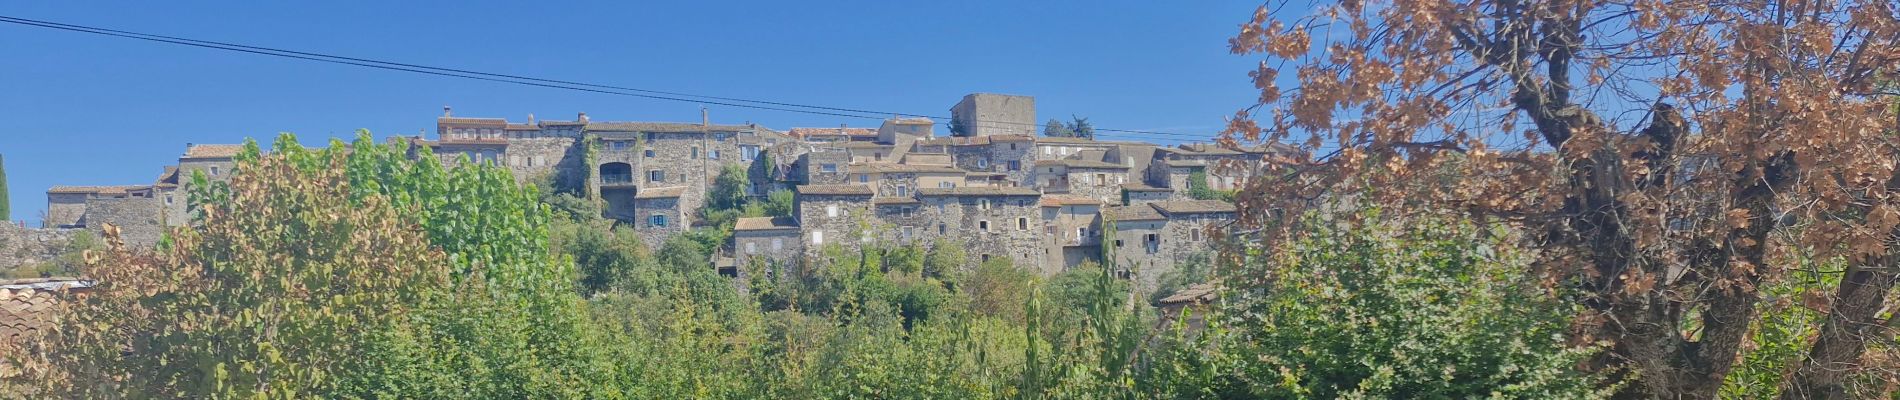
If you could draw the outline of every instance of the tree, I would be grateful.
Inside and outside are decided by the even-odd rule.
[[[1239,364],[1226,383],[1240,385],[1240,389],[1209,388],[1214,391],[1248,393],[1247,398],[1516,398],[1561,399],[1603,398],[1609,391],[1598,386],[1603,377],[1577,372],[1572,366],[1591,357],[1596,349],[1570,346],[1563,337],[1569,310],[1545,289],[1538,287],[1525,254],[1496,246],[1481,227],[1442,218],[1379,219],[1375,211],[1365,211],[1361,221],[1342,226],[1322,222],[1308,225],[1312,231],[1277,256],[1258,258],[1242,266],[1237,276],[1260,278],[1235,281],[1233,307],[1222,310],[1233,324],[1210,334],[1222,335],[1217,346]]]
[[[4,163],[4,156],[0,154],[0,221],[11,221],[10,212],[10,198],[8,193],[7,182]]]
[[[1094,139],[1095,130],[1086,117],[1072,116],[1072,121],[1066,125],[1066,130],[1071,134],[1068,136],[1087,139]]]
[[[1051,137],[1075,137],[1075,132],[1061,122],[1055,119],[1050,119],[1045,125],[1043,132],[1044,136]]]
[[[1359,199],[1364,204],[1456,209],[1521,227],[1542,250],[1551,280],[1577,288],[1582,339],[1614,341],[1596,367],[1629,367],[1624,396],[1711,399],[1734,366],[1761,299],[1760,288],[1786,276],[1794,259],[1808,257],[1849,259],[1846,278],[1825,297],[1833,306],[1806,358],[1784,382],[1781,395],[1792,398],[1845,396],[1851,375],[1872,372],[1862,356],[1891,294],[1900,265],[1900,247],[1890,246],[1900,224],[1900,175],[1896,175],[1894,95],[1878,86],[1900,66],[1900,29],[1891,3],[1854,1],[1830,3],[1764,1],[1736,4],[1701,0],[1629,3],[1594,0],[1566,3],[1478,0],[1466,2],[1370,4],[1353,1],[1326,2],[1309,11],[1260,8],[1229,43],[1233,52],[1267,57],[1251,75],[1260,103],[1237,113],[1224,133],[1230,141],[1295,141],[1308,152],[1336,148],[1320,157],[1298,156],[1268,172],[1289,174],[1287,179],[1254,180],[1243,197],[1242,219],[1281,238],[1298,236],[1288,217],[1317,198],[1359,187],[1389,188]],[[1771,253],[1771,240],[1796,250]]]

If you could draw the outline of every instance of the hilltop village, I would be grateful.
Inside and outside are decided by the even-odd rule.
[[[425,147],[442,163],[473,162],[505,167],[524,183],[534,179],[565,179],[599,199],[606,215],[633,229],[650,248],[691,228],[719,171],[733,165],[759,170],[745,190],[750,197],[786,189],[796,194],[790,217],[741,218],[734,224],[731,242],[708,264],[735,276],[739,266],[761,261],[781,265],[814,256],[830,245],[853,251],[863,243],[881,242],[925,246],[947,243],[963,246],[973,263],[1003,257],[1046,276],[1103,256],[1114,257],[1115,273],[1151,291],[1158,277],[1192,254],[1212,251],[1212,242],[1237,217],[1234,204],[1205,195],[1234,189],[1268,161],[1292,150],[1282,147],[1245,147],[1192,144],[1165,146],[1149,143],[1040,135],[1033,97],[982,93],[967,95],[952,107],[947,136],[935,135],[937,120],[894,116],[876,127],[791,128],[782,132],[752,124],[591,121],[584,112],[567,121],[456,116],[448,106],[436,121],[436,137],[395,137],[412,143],[412,156],[421,157]],[[176,165],[166,166],[152,183],[120,186],[57,186],[49,189],[43,227],[70,230],[116,225],[128,245],[153,245],[164,228],[189,221],[185,194],[194,173],[216,181],[228,177],[241,144],[187,144]]]

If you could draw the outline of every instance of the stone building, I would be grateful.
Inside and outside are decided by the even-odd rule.
[[[754,217],[738,219],[733,228],[735,263],[740,266],[751,265],[755,258],[769,266],[783,265],[797,261],[803,252],[800,240],[800,227],[795,219],[790,217]]]
[[[659,249],[668,237],[685,232],[691,225],[692,208],[686,208],[681,201],[690,188],[683,186],[647,188],[636,191],[631,203],[635,218],[631,221],[643,243],[650,249]]]
[[[934,221],[936,225],[925,230],[919,238],[928,241],[943,239],[966,247],[965,251],[971,262],[976,263],[999,257],[1008,257],[1020,266],[1046,274],[1060,272],[1059,266],[1039,265],[1044,254],[1041,233],[1044,229],[1038,199],[1041,193],[1034,189],[1018,187],[959,187],[955,188],[925,188],[917,190],[917,198],[921,202],[917,218],[922,221]]]
[[[1115,204],[1121,203],[1122,185],[1128,182],[1127,173],[1128,167],[1124,165],[1083,159],[1061,159],[1036,161],[1035,178],[1037,185],[1046,192],[1072,194],[1095,199],[1100,202]]]
[[[1190,255],[1212,251],[1215,236],[1236,218],[1234,204],[1215,200],[1172,200],[1106,208],[1101,216],[1115,227],[1114,237],[1109,238],[1113,265],[1122,273],[1130,276],[1142,293],[1152,292],[1156,288],[1160,276],[1172,270],[1175,261],[1187,259]]]
[[[972,93],[952,108],[953,137],[934,136],[935,120],[894,116],[875,128],[797,128],[781,133],[750,124],[593,121],[583,112],[570,122],[456,117],[447,107],[437,119],[436,139],[410,138],[417,158],[425,147],[443,164],[464,160],[507,168],[523,183],[545,179],[599,199],[604,215],[633,228],[647,246],[657,248],[669,237],[692,229],[714,179],[727,166],[742,166],[750,171],[747,195],[762,196],[774,189],[794,190],[794,215],[781,218],[742,218],[734,225],[732,240],[715,258],[715,264],[731,267],[764,260],[777,264],[804,262],[835,248],[853,252],[868,243],[917,246],[951,243],[965,248],[971,265],[1005,256],[1027,269],[1050,275],[1088,261],[1104,261],[1145,291],[1185,256],[1211,248],[1211,237],[1235,217],[1231,203],[1188,200],[1191,176],[1206,175],[1209,188],[1223,191],[1240,186],[1265,163],[1293,150],[1274,146],[1245,147],[1192,144],[1170,147],[1146,143],[1039,137],[1033,97]],[[129,242],[155,241],[159,226],[189,222],[183,191],[193,173],[202,172],[212,179],[226,179],[239,145],[188,145],[185,153],[151,185],[112,187],[58,187],[49,191],[45,226],[85,227],[108,221],[121,225]]]
[[[796,220],[802,231],[804,252],[808,258],[822,256],[827,247],[836,247],[851,252],[859,251],[862,243],[871,241],[876,222],[872,201],[875,192],[869,185],[802,185],[797,187],[797,198],[795,206]]]
[[[1044,221],[1043,236],[1045,241],[1043,265],[1058,266],[1065,270],[1088,261],[1101,261],[1101,209],[1104,202],[1089,196],[1073,195],[1043,195],[1039,203]]]
[[[1013,95],[985,93],[968,94],[951,109],[953,124],[959,132],[953,132],[953,136],[1027,135],[1033,137],[1041,126],[1036,118],[1034,97]]]

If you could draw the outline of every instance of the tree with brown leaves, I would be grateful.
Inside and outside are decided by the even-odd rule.
[[[1241,197],[1243,219],[1263,227],[1275,226],[1276,217],[1349,187],[1413,188],[1377,191],[1357,200],[1382,204],[1456,209],[1522,228],[1552,283],[1580,291],[1577,341],[1609,341],[1612,351],[1594,367],[1624,369],[1623,397],[1713,398],[1743,349],[1761,297],[1760,289],[1804,260],[1842,260],[1844,279],[1827,298],[1827,315],[1804,363],[1788,373],[1781,391],[1785,398],[1836,398],[1850,395],[1850,376],[1873,374],[1890,383],[1900,376],[1871,367],[1865,356],[1869,341],[1892,341],[1890,300],[1900,265],[1900,174],[1896,174],[1900,122],[1890,84],[1900,60],[1900,18],[1892,1],[1559,1],[1483,0],[1365,2],[1321,2],[1301,15],[1279,3],[1262,6],[1231,41],[1231,51],[1265,58],[1251,75],[1261,97],[1231,120],[1225,141],[1295,141],[1317,156],[1278,166],[1288,178],[1255,179]]]

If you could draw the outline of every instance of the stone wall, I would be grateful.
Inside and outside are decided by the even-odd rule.
[[[820,147],[817,151],[804,154],[802,165],[803,172],[800,177],[807,184],[844,184],[848,176],[849,153],[841,149]],[[825,171],[823,165],[831,165],[836,168],[830,172]]]
[[[1072,204],[1070,205],[1049,205],[1041,207],[1044,221],[1043,232],[1045,247],[1044,261],[1046,265],[1060,266],[1062,270],[1068,269],[1087,259],[1100,257],[1096,246],[1101,242],[1100,217],[1100,206],[1089,204]],[[1093,255],[1075,254],[1085,248]]]
[[[1068,167],[1066,174],[1066,179],[1068,183],[1068,193],[1092,198],[1107,204],[1119,204],[1121,200],[1121,185],[1128,181],[1123,169],[1100,168]]]
[[[1113,250],[1118,269],[1131,271],[1136,288],[1144,295],[1156,289],[1161,276],[1174,270],[1178,261],[1187,259],[1191,255],[1211,252],[1215,243],[1208,230],[1234,218],[1231,212],[1171,214],[1167,220],[1118,221],[1116,235],[1105,245],[1116,246]],[[1145,244],[1146,235],[1157,235],[1158,242],[1153,252],[1149,252]],[[1118,247],[1115,240],[1121,241]]]
[[[802,234],[800,240],[807,256],[822,256],[825,248],[834,245],[851,252],[859,251],[867,230],[879,225],[869,195],[822,195],[800,194],[797,203],[797,215]]]
[[[0,270],[10,269],[49,261],[58,256],[66,249],[74,234],[83,229],[27,228],[12,224],[0,224]]]
[[[1125,205],[1139,205],[1153,202],[1173,200],[1174,194],[1172,190],[1128,190],[1124,189],[1125,194],[1123,198]]]
[[[733,232],[734,247],[736,264],[742,268],[749,265],[753,258],[762,258],[770,265],[784,265],[796,261],[803,251],[799,229],[773,229],[771,230],[749,230]]]
[[[641,240],[649,249],[657,251],[667,238],[686,231],[691,222],[683,217],[680,199],[671,197],[661,197],[657,198],[636,198],[633,203],[637,218],[630,222],[635,226]],[[655,225],[652,216],[663,216],[665,222],[664,226]]]
[[[584,148],[580,147],[578,138],[569,137],[533,137],[510,139],[504,152],[505,164],[515,177],[518,183],[528,183],[543,177],[550,177],[559,182],[563,182],[574,177],[579,169],[583,168]]]
[[[83,221],[88,229],[100,234],[105,224],[111,224],[119,227],[122,240],[128,249],[143,249],[155,246],[166,229],[161,223],[164,210],[160,198],[130,197],[126,198],[98,198],[87,200],[87,213]]]
[[[943,233],[939,234],[938,227],[931,227],[920,234],[920,239],[929,242],[944,239],[965,247],[966,257],[973,266],[982,261],[984,254],[993,257],[1009,257],[1020,267],[1046,275],[1060,272],[1060,267],[1045,264],[1042,234],[1044,228],[1036,196],[1001,196],[948,195],[944,196],[918,196],[923,203],[916,216],[924,221],[934,221],[942,224]],[[983,229],[985,221],[989,229]]]
[[[89,196],[84,193],[48,193],[47,198],[47,208],[41,223],[41,227],[53,228],[78,226],[86,211],[85,201]]]

